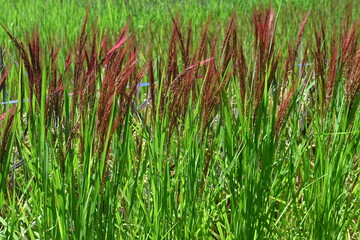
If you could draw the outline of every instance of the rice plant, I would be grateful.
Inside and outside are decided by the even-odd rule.
[[[132,19],[123,23],[118,34],[102,29],[100,20],[92,22],[94,5],[103,3],[92,1],[84,13],[82,22],[75,28],[77,36],[49,41],[41,25],[23,36],[5,24],[1,25],[8,41],[4,48],[0,48],[0,88],[1,92],[0,135],[0,237],[12,239],[289,239],[356,239],[360,237],[359,173],[358,160],[360,151],[359,138],[360,67],[359,20],[354,21],[350,11],[337,28],[328,29],[325,21],[318,21],[311,11],[304,11],[293,32],[282,38],[276,31],[285,29],[280,20],[284,7],[255,8],[245,21],[238,9],[229,15],[227,22],[219,24],[214,16],[201,20],[189,21],[169,7],[165,26],[157,32],[140,30],[132,25]],[[113,3],[106,2],[110,12]],[[115,15],[109,17],[113,23]]]

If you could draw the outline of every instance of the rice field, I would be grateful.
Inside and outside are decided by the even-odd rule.
[[[0,239],[360,239],[360,186],[359,182],[360,124],[359,106],[360,102],[360,10],[354,1],[312,1],[294,0],[272,1],[171,1],[143,0],[135,1],[15,0],[2,3],[0,20]]]

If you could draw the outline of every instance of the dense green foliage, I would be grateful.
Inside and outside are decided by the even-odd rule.
[[[137,1],[93,0],[89,5],[87,1],[65,0],[61,1],[18,0],[2,2],[0,20],[4,30],[0,31],[0,222],[0,238],[19,239],[293,239],[360,239],[360,186],[359,182],[360,124],[360,79],[359,8],[352,8],[351,1],[262,1],[263,7],[256,1],[167,1],[145,0]],[[18,103],[2,104],[18,98]]]

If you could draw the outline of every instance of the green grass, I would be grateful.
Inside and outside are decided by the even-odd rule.
[[[329,1],[273,1],[269,4],[275,10],[265,18],[265,8],[260,11],[258,27],[254,27],[253,14],[260,5],[258,1],[165,1],[94,1],[90,4],[88,22],[81,35],[82,25],[86,13],[87,1],[7,1],[3,4],[0,22],[17,39],[25,43],[23,48],[4,31],[0,31],[0,45],[5,50],[2,73],[9,72],[5,79],[7,98],[0,94],[0,102],[16,99],[32,99],[11,105],[0,105],[0,238],[10,239],[360,239],[359,163],[360,143],[360,82],[359,28],[354,31],[354,41],[345,42],[345,19],[349,16],[349,32],[360,14],[357,7],[350,13],[347,2]],[[302,35],[301,24],[309,10],[310,14]],[[141,80],[152,85],[137,88]],[[210,20],[208,32],[204,31],[208,16]],[[298,63],[313,63],[300,69]],[[321,18],[325,35],[321,37]],[[102,46],[102,39],[107,35],[107,43]],[[72,62],[66,67],[68,53]],[[25,164],[11,171],[20,162]],[[124,27],[129,19],[129,30]],[[273,16],[275,28],[270,25]]]

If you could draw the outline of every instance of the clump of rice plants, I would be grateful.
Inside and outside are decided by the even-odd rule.
[[[209,18],[200,31],[168,10],[172,28],[162,46],[151,45],[145,48],[129,21],[115,38],[99,30],[96,25],[89,24],[89,9],[86,14],[76,41],[68,49],[54,42],[48,50],[41,42],[41,27],[27,36],[26,44],[2,25],[17,52],[11,52],[17,64],[7,59],[11,48],[0,49],[0,88],[5,94],[1,98],[4,112],[0,114],[0,208],[0,236],[19,239],[217,239],[294,238],[329,239],[340,238],[355,239],[359,236],[359,153],[360,51],[358,22],[352,23],[349,17],[341,30],[327,30],[323,24],[317,24],[311,12],[304,15],[294,36],[290,36],[287,45],[283,45],[276,33],[279,13],[269,8],[255,10],[250,20],[253,34],[248,43],[235,11],[226,24],[213,28],[213,19]]]

